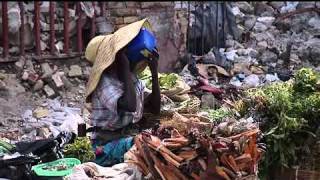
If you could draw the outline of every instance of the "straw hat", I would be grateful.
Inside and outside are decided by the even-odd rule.
[[[108,35],[102,35],[94,37],[89,43],[86,49],[85,56],[88,61],[93,64],[93,66],[89,78],[86,89],[86,102],[90,101],[90,96],[97,86],[103,72],[107,68],[115,61],[116,53],[124,47],[134,39],[138,34],[141,28],[144,27],[148,29],[152,32],[151,26],[147,19],[142,20],[138,21],[123,27],[118,30],[112,34]],[[140,72],[144,70],[147,64],[143,63],[144,64],[138,64],[136,71]]]

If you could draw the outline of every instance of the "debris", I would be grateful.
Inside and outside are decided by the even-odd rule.
[[[47,96],[47,97],[51,98],[55,95],[55,91],[48,85],[45,85],[43,90],[44,90]]]
[[[212,94],[206,93],[203,95],[202,94],[201,101],[201,108],[207,109],[205,108],[211,109],[215,109],[216,105],[216,101],[214,96]]]
[[[43,75],[42,74],[41,78],[46,78],[50,77],[53,73],[53,71],[49,64],[47,63],[42,63],[41,66],[42,71]]]
[[[27,79],[29,83],[34,84],[36,83],[39,78],[39,75],[38,74],[29,72],[28,74],[28,78]]]
[[[37,80],[36,84],[33,86],[33,90],[36,91],[38,91],[42,89],[44,85],[44,82],[40,79],[41,80]]]
[[[26,71],[24,71],[22,75],[22,79],[26,81],[28,79],[29,75],[30,74]]]
[[[268,28],[266,25],[260,22],[256,22],[254,27],[253,28],[254,31],[257,32],[265,32]]]
[[[280,12],[283,13],[290,12],[296,10],[296,8],[299,3],[300,2],[292,2],[288,1],[287,3],[286,1],[286,6],[281,7],[281,8]]]
[[[259,77],[257,75],[253,74],[252,74],[248,76],[244,79],[244,83],[249,87],[252,88],[257,87],[260,83],[259,84],[260,80]]]
[[[264,51],[262,55],[260,57],[261,62],[264,63],[269,63],[276,62],[277,60],[277,55],[274,53],[268,50]]]
[[[19,9],[18,3],[14,2],[16,3],[8,9],[8,22],[9,32],[12,33],[18,33],[19,31],[19,29],[21,25],[20,8]]]
[[[20,58],[19,61],[15,62],[15,67],[18,68],[16,69],[20,71],[23,70],[25,63],[25,59],[24,58]]]
[[[82,76],[82,70],[80,66],[76,65],[71,65],[70,67],[70,71],[68,72],[68,76],[71,77],[77,77]]]
[[[314,17],[310,18],[310,20],[308,21],[308,25],[311,26],[316,29],[320,29],[320,21],[319,17]]]
[[[45,117],[46,117],[50,114],[49,113],[48,109],[47,109],[40,107],[38,108],[33,111],[33,115],[34,117],[39,119]]]
[[[60,75],[62,75],[60,74],[64,72],[56,72],[56,73],[52,75],[52,78],[57,88],[59,88],[63,86],[64,86],[64,84],[62,80]]]
[[[275,18],[273,17],[259,17],[258,19],[257,17],[257,22],[258,22],[262,23],[268,27],[270,27],[275,20]]]
[[[257,20],[257,18],[253,15],[247,15],[244,17],[245,21],[244,25],[248,31],[249,30],[250,30],[254,27]]]
[[[267,82],[272,82],[279,81],[280,80],[277,75],[277,74],[274,75],[270,74],[266,74],[266,77],[265,78]]]

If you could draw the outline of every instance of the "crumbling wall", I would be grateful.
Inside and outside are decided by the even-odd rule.
[[[182,22],[178,22],[177,15],[174,8],[175,4],[174,2],[108,2],[107,7],[107,19],[111,21],[115,28],[115,30],[136,21],[147,17],[150,21],[152,25],[156,35],[158,43],[158,47],[160,54],[159,71],[163,72],[167,72],[172,71],[176,63],[178,58],[183,52],[185,48],[185,43],[180,40],[180,33],[182,29],[186,32],[186,23],[184,23],[184,28],[177,24]]]

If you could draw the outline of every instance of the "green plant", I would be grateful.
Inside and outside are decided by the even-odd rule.
[[[215,110],[213,109],[205,109],[204,111],[208,113],[208,116],[211,121],[211,122],[215,122],[219,123],[225,118],[229,117],[233,115],[232,111],[223,107],[220,108]]]
[[[293,88],[294,88],[296,92],[304,92],[302,93],[312,92],[315,90],[318,78],[318,77],[317,73],[312,70],[313,69],[307,68],[301,68],[295,75],[295,82]]]
[[[64,152],[65,157],[71,158],[75,158],[79,159],[82,163],[94,160],[95,156],[95,154],[91,146],[91,143],[89,138],[87,137],[77,137],[74,142],[74,143],[66,145]]]
[[[265,155],[262,171],[266,171],[273,167],[291,167],[294,165],[299,165],[300,159],[302,158],[296,155],[308,152],[306,149],[310,149],[313,144],[306,140],[311,139],[316,137],[315,133],[319,126],[320,110],[320,92],[317,92],[316,86],[319,78],[318,74],[310,69],[304,68],[296,73],[293,81],[279,83],[275,83],[265,87],[256,89],[252,89],[247,92],[247,96],[251,98],[255,103],[251,106],[255,106],[263,100],[265,107],[262,109],[256,107],[256,112],[262,114],[267,119],[262,128],[265,134],[264,140],[265,140],[268,149]]]

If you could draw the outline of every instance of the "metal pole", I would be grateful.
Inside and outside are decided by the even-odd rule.
[[[197,16],[195,16],[195,22],[194,33],[195,31],[194,38],[194,53],[192,54],[196,54],[197,50],[197,35],[196,37],[197,33],[196,28],[197,23],[196,25],[197,21]],[[196,1],[195,3],[195,12],[197,8],[196,5]]]
[[[23,56],[25,55],[24,42],[24,9],[23,2],[19,2],[20,14],[21,19],[20,34],[20,55]]]
[[[68,29],[69,25],[68,27],[69,21],[69,15],[68,6],[68,2],[64,2],[64,52],[65,54],[69,54],[69,27]]]
[[[204,53],[204,34],[205,20],[204,6],[204,2],[203,1],[201,5],[202,5],[201,9],[202,7],[202,28],[201,31],[202,29],[201,34],[201,55],[205,54]]]
[[[96,26],[95,22],[96,16],[96,12],[94,9],[94,13],[93,16],[91,20],[91,29],[90,36],[91,40],[95,35],[96,31]],[[93,7],[95,7],[95,2],[92,2]]]
[[[2,25],[3,33],[2,37],[3,41],[3,56],[5,59],[8,55],[9,53],[8,49],[9,51],[8,35],[8,15],[7,13],[8,9],[7,5],[7,1],[3,1],[2,4],[2,22],[3,20]]]
[[[187,11],[188,15],[187,13],[188,19],[187,34],[187,52],[191,51],[190,50],[190,46],[189,48],[190,44],[189,46],[190,41],[189,43],[190,39],[190,31],[189,33],[190,29],[190,1],[188,1],[188,10]]]
[[[106,8],[106,3],[104,2],[102,2],[101,7],[101,16],[104,16],[102,17],[106,16],[106,12],[105,14]]]
[[[222,34],[222,38],[221,36],[222,42],[222,47],[225,47],[225,24],[226,10],[226,5],[224,1],[222,4],[222,30],[221,28]]]
[[[35,23],[34,27],[35,33],[35,37],[36,51],[36,55],[39,56],[40,56],[41,52],[40,35],[40,8],[39,1],[35,1],[34,3],[35,15],[35,20],[34,18]]]
[[[55,7],[55,3],[52,1],[50,1],[49,11],[50,15],[50,52],[52,55],[56,52],[54,52],[55,48],[55,36],[54,19]]]
[[[81,6],[80,2],[77,2],[76,7],[78,8],[76,8],[78,16],[77,23],[77,50],[79,53],[82,52],[82,29],[81,25],[82,19],[82,15]]]
[[[219,35],[218,37],[219,29],[219,22],[218,24],[219,18],[219,5],[217,0],[216,5],[216,48],[219,49],[218,44],[219,46],[219,41],[218,39]]]

